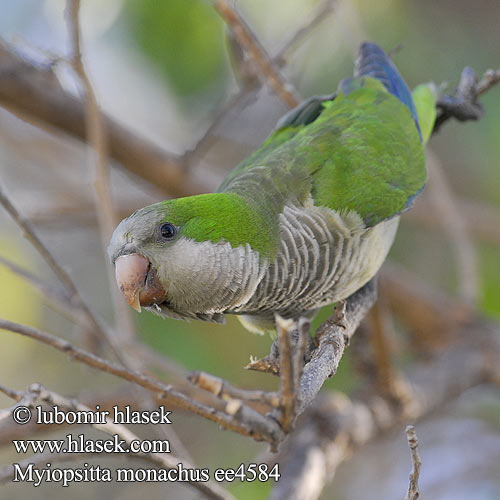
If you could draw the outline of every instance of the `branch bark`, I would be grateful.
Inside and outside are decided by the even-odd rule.
[[[0,40],[0,105],[24,120],[39,126],[57,129],[81,140],[86,141],[85,106],[83,101],[63,89],[56,78],[51,65],[34,62],[20,56],[13,47]],[[117,122],[108,115],[103,114],[103,124],[109,138],[109,155],[132,173],[158,187],[173,196],[182,196],[196,194],[204,191],[202,186],[196,184],[186,173],[179,157],[167,152],[146,139],[139,136]]]
[[[198,415],[215,422],[227,429],[246,436],[250,436],[259,441],[264,440],[272,444],[279,442],[284,438],[283,433],[278,423],[271,419],[266,418],[256,411],[238,401],[232,404],[226,404],[223,410],[218,409],[217,406],[209,406],[194,399],[166,384],[143,373],[123,367],[92,354],[73,345],[69,342],[41,330],[2,319],[0,319],[0,329],[20,334],[39,341],[69,355],[72,359],[96,369],[112,374],[142,387],[157,394],[169,404]]]
[[[270,500],[316,500],[327,482],[332,479],[338,466],[349,457],[356,448],[377,437],[383,432],[409,418],[414,420],[429,414],[470,388],[488,381],[499,383],[500,379],[500,369],[497,362],[500,357],[500,327],[477,318],[473,323],[463,326],[454,344],[428,362],[415,365],[407,377],[413,394],[412,401],[413,415],[402,416],[400,408],[374,394],[360,394],[354,401],[339,393],[325,393],[301,418],[296,429],[280,452],[281,478],[271,493]]]
[[[345,349],[363,318],[375,302],[377,294],[376,278],[374,279],[350,297],[337,309],[336,314],[327,320],[316,332],[316,339],[318,339],[318,348],[312,353],[311,360],[304,366],[299,392],[298,415],[314,400],[325,381],[336,373]]]
[[[38,402],[45,402],[52,406],[57,406],[67,411],[75,411],[87,412],[92,411],[90,408],[74,400],[70,400],[58,394],[48,390],[38,384],[32,384],[17,405],[23,405],[32,407]],[[138,436],[131,432],[125,425],[112,422],[108,422],[101,424],[94,424],[91,426],[112,436],[117,435],[129,445],[133,441],[139,441]],[[204,483],[196,481],[190,482],[188,480],[188,484],[202,493],[208,498],[215,500],[235,500],[233,496],[216,484],[211,482]],[[181,460],[170,454],[164,453],[145,453],[141,452],[136,454],[130,454],[130,456],[143,458],[152,463],[162,468],[170,469],[174,469]],[[14,471],[11,465],[0,470],[0,483],[10,479]],[[63,452],[57,459],[64,460],[65,454]],[[184,460],[185,465],[192,468],[192,465]],[[67,454],[66,456],[70,456],[73,454]]]
[[[244,20],[230,4],[227,0],[215,0],[214,5],[216,9],[226,22],[233,33],[236,39],[246,52],[258,70],[257,74],[261,78],[271,87],[284,103],[290,108],[297,106],[300,102],[300,98],[291,84],[286,80]]]

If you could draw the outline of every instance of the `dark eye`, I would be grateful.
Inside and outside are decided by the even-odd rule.
[[[173,224],[169,223],[164,223],[160,225],[159,229],[159,233],[163,239],[169,240],[175,237],[176,233],[176,228]]]

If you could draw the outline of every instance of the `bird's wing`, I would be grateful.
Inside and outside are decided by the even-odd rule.
[[[371,78],[363,78],[360,85],[346,94],[339,92],[336,98],[319,103],[322,109],[318,115],[316,111],[307,115],[315,117],[312,121],[298,124],[293,120],[279,129],[255,152],[231,172],[221,186],[219,191],[236,191],[243,195],[252,183],[256,189],[250,189],[252,198],[262,197],[262,203],[267,203],[260,191],[266,192],[270,188],[275,190],[272,202],[282,207],[287,201],[303,203],[311,195],[316,205],[325,206],[340,212],[355,210],[370,227],[405,210],[424,186],[426,178],[424,151],[411,111],[377,81]]]

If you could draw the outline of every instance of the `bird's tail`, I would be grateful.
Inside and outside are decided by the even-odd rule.
[[[410,90],[395,66],[387,55],[377,44],[370,42],[363,42],[360,47],[358,57],[355,66],[354,77],[358,77],[369,76],[378,79],[386,87],[389,92],[395,96],[408,107],[415,121],[417,128],[420,132],[417,113]]]

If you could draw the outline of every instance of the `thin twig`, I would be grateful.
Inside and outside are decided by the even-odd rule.
[[[65,291],[62,287],[45,282],[25,269],[18,266],[9,260],[0,256],[0,264],[4,265],[10,270],[24,279],[38,290],[39,290],[43,297],[54,310],[78,325],[88,326],[87,319],[82,313],[80,309],[70,302]],[[138,341],[134,341],[133,343],[121,344],[121,351],[130,352],[137,358],[141,358],[147,364],[168,374],[172,374],[178,379],[184,379],[188,373],[186,369],[172,359],[159,354],[148,346]]]
[[[86,141],[85,110],[84,102],[61,87],[50,63],[29,60],[25,57],[21,57],[13,46],[0,40],[0,104],[11,112],[39,127],[42,126],[51,130],[57,129]],[[127,170],[174,196],[182,196],[204,192],[204,188],[187,175],[179,158],[121,125],[104,113],[103,118],[109,139],[110,154]]]
[[[20,391],[14,390],[0,384],[0,392],[1,392],[12,399],[16,400],[17,401],[21,399],[23,393]]]
[[[28,424],[22,425],[16,424],[10,415],[8,422],[1,426],[0,431],[0,447],[12,444],[12,439],[22,439],[49,433],[56,431],[60,431],[69,426],[73,427],[80,424],[68,424],[64,423],[58,424],[37,424],[36,419],[32,419]],[[129,406],[139,409],[135,396],[131,390],[131,385],[127,383],[112,391],[105,394],[95,395],[92,394],[79,396],[79,401],[83,404],[91,408],[96,408],[98,404],[100,409],[112,412],[114,406],[122,407]],[[20,395],[12,398],[18,401],[24,395],[26,391],[13,391]],[[174,451],[178,452],[176,446]],[[173,427],[171,424],[167,427]]]
[[[437,132],[445,122],[452,118],[462,121],[479,120],[484,113],[483,108],[477,99],[487,91],[500,82],[500,70],[488,69],[478,83],[477,76],[473,69],[469,67],[465,67],[462,72],[459,83],[454,95],[442,95],[437,101],[436,106],[438,110],[432,134]]]
[[[489,68],[484,74],[482,78],[476,85],[476,96],[480,96],[486,92],[495,85],[500,82],[500,69],[494,70]]]
[[[296,327],[295,323],[291,320],[286,320],[278,315],[276,315],[276,327],[279,345],[280,375],[281,386],[280,390],[281,408],[282,412],[281,421],[282,426],[285,432],[290,432],[292,428],[295,417],[297,392],[297,388],[295,385],[295,379],[292,348],[290,340],[290,334]]]
[[[400,409],[381,398],[373,397],[372,391],[353,401],[342,393],[327,391],[314,403],[280,451],[279,461],[281,477],[271,493],[270,500],[318,500],[326,483],[333,477],[339,465],[350,457],[357,448],[381,436],[381,431],[390,429],[409,418]],[[412,419],[425,417],[457,397],[469,388],[492,381],[499,381],[500,332],[499,325],[478,319],[474,323],[463,325],[453,345],[424,363],[415,363],[408,371],[407,376],[413,391],[415,413]]]
[[[94,190],[96,210],[98,217],[103,253],[107,258],[107,247],[112,233],[118,221],[112,198],[109,176],[108,139],[98,102],[83,60],[80,23],[79,15],[80,11],[80,0],[67,0],[67,22],[70,41],[71,62],[74,70],[83,86],[84,100],[86,104],[86,128],[89,147],[88,152],[89,166],[94,178]],[[105,330],[111,334],[108,339],[119,360],[129,369],[142,370],[142,361],[130,350],[125,352],[121,348],[123,343],[133,346],[137,345],[135,327],[128,306],[119,292],[115,282],[113,268],[106,257],[106,267],[111,294],[113,300],[117,329],[113,330]],[[178,448],[182,450],[185,456],[189,456],[185,447],[172,428],[167,432],[163,425],[155,428],[177,442]],[[142,406],[147,410],[154,409],[155,403],[151,395],[146,393],[146,400]],[[117,330],[121,337],[112,334]],[[138,400],[141,400],[141,394],[137,393]]]
[[[39,278],[29,271],[19,266],[10,260],[0,256],[0,264],[6,267],[13,273],[24,279],[27,283],[31,285],[38,291],[49,306],[62,315],[77,324],[85,327],[89,327],[88,317],[84,315],[80,308],[76,307],[69,298],[65,288],[58,284],[49,283]]]
[[[413,402],[413,393],[408,383],[401,373],[397,370],[394,364],[394,354],[393,350],[394,342],[394,328],[385,295],[381,294],[367,316],[370,327],[370,338],[374,353],[374,358],[376,374],[376,384],[378,393],[388,399],[390,403],[397,405],[401,410],[402,414],[412,415],[414,413]]]
[[[298,339],[293,358],[294,382],[296,388],[300,386],[300,382],[306,360],[305,359],[306,353],[310,345],[311,338],[310,335],[310,321],[305,318],[300,318],[297,324]]]
[[[230,407],[235,411],[224,412],[208,406],[191,398],[156,379],[137,371],[127,369],[84,350],[74,346],[69,342],[35,328],[0,319],[0,329],[11,331],[32,338],[68,354],[72,359],[92,367],[119,377],[145,388],[158,394],[170,404],[191,412],[213,421],[226,428],[258,440],[265,440],[273,443],[282,439],[282,432],[276,422],[266,418],[254,411],[249,411],[245,408],[239,408]]]
[[[88,160],[90,169],[93,173],[95,201],[103,249],[105,256],[109,240],[118,220],[112,198],[109,178],[108,157],[108,140],[101,113],[90,79],[86,71],[82,56],[81,37],[81,32],[79,20],[80,0],[67,0],[67,22],[70,41],[71,62],[74,70],[83,85],[85,108],[86,133],[89,146],[88,151]],[[128,306],[120,295],[115,284],[114,274],[109,263],[106,258],[107,264],[106,268],[119,332],[129,342],[135,338],[135,330]],[[119,351],[115,344],[115,352]],[[112,344],[114,339],[109,339]]]
[[[307,35],[330,15],[334,10],[336,6],[337,0],[325,0],[309,17],[301,26],[297,28],[283,44],[282,46],[275,55],[273,59],[278,65],[282,66],[286,61],[288,54],[293,48],[296,45],[304,39]]]
[[[465,223],[465,219],[460,212],[460,205],[455,199],[438,158],[428,149],[427,154],[429,169],[429,175],[428,194],[431,198],[439,219],[442,224],[443,229],[447,234],[456,258],[456,267],[458,278],[458,289],[460,298],[473,305],[477,305],[479,286],[477,261],[475,247]]]
[[[466,224],[467,231],[476,238],[500,247],[500,231],[496,228],[500,227],[500,211],[494,207],[477,201],[462,198],[456,200],[462,215]],[[429,203],[425,203],[425,193],[423,198],[416,203],[414,207],[404,215],[405,221],[415,222],[433,230],[437,229],[441,230],[441,224],[439,219],[435,217],[435,213],[434,208]]]
[[[198,387],[211,393],[221,399],[227,400],[234,399],[245,401],[259,402],[264,403],[274,408],[280,407],[280,397],[278,393],[259,390],[248,390],[237,388],[222,378],[203,372],[197,371],[190,374],[188,378],[190,382]]]
[[[44,402],[52,406],[56,406],[67,411],[75,411],[88,412],[93,410],[75,400],[70,400],[58,394],[48,390],[38,384],[32,384],[21,401],[26,406],[34,406],[37,401]],[[112,436],[116,435],[128,445],[133,441],[139,441],[138,436],[131,432],[125,425],[107,421],[104,423],[92,424],[93,427]],[[190,486],[198,490],[209,498],[220,500],[234,500],[234,497],[214,483],[211,482],[187,481]],[[176,468],[180,460],[171,454],[163,453],[141,453],[130,453],[129,456],[136,457],[141,457],[158,466],[163,468],[170,469]],[[191,467],[190,463],[183,462],[186,467]],[[5,479],[5,473],[4,477],[0,477],[0,481]]]
[[[185,166],[189,166],[194,158],[203,157],[217,139],[214,136],[214,132],[230,113],[241,105],[247,98],[250,102],[250,96],[255,88],[243,87],[227,100],[217,111],[210,124],[202,135],[198,140],[195,145],[185,152],[181,158],[181,160]]]
[[[274,63],[244,20],[230,4],[228,0],[214,0],[214,5],[216,9],[226,22],[234,34],[236,39],[246,52],[258,69],[257,73],[276,93],[283,102],[290,108],[297,106],[300,102],[300,98],[291,84],[287,82]]]
[[[421,464],[422,464],[418,450],[418,440],[414,425],[408,425],[405,430],[412,460],[412,470],[409,479],[409,485],[405,500],[418,500],[420,495],[418,482],[419,480]]]
[[[66,289],[70,302],[80,309],[89,321],[89,327],[94,333],[95,338],[105,336],[105,328],[91,311],[83,299],[68,272],[59,264],[45,245],[37,235],[34,228],[30,222],[22,216],[14,206],[1,186],[0,187],[0,202],[9,214],[24,232],[24,236],[28,239],[55,274]]]
[[[79,19],[80,0],[67,0],[67,20],[70,43],[70,60],[73,68],[83,85],[86,121],[86,134],[90,149],[88,154],[90,167],[94,174],[94,186],[97,197],[97,209],[100,221],[102,240],[108,241],[114,228],[118,222],[112,200],[109,181],[108,158],[107,135],[103,123],[99,106],[90,80],[86,72],[82,56],[81,39],[81,33]]]
[[[181,161],[187,165],[191,164],[192,158],[203,156],[216,140],[213,136],[213,133],[218,126],[232,111],[243,103],[246,107],[253,99],[256,99],[256,95],[261,86],[258,75],[245,58],[241,63],[235,62],[238,71],[237,78],[240,83],[240,89],[223,104],[216,113],[209,126],[196,144],[181,157]],[[290,51],[320,23],[333,11],[337,0],[325,0],[323,4],[299,27],[281,47],[272,59],[272,61],[278,68],[284,66]],[[238,47],[243,54],[236,56],[240,58],[246,54],[239,44]],[[231,49],[236,49],[237,42],[229,44]],[[230,42],[234,41],[234,33],[230,38]]]

